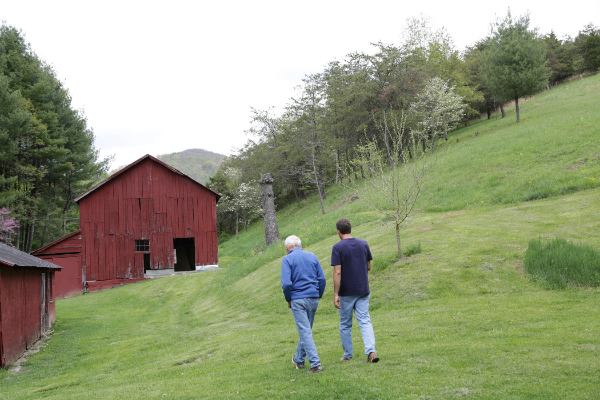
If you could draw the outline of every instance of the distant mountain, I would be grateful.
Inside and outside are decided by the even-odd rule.
[[[205,184],[208,179],[214,175],[217,171],[221,162],[226,156],[201,149],[190,149],[180,152],[155,156],[162,161],[179,170],[200,183]]]

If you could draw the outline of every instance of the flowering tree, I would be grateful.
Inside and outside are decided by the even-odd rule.
[[[1,242],[10,246],[15,247],[12,243],[12,237],[18,233],[16,231],[19,227],[18,221],[14,218],[8,217],[8,215],[11,212],[5,208],[1,208],[0,211],[0,242]]]
[[[423,143],[424,150],[427,146],[434,152],[434,141],[437,136],[443,136],[447,141],[447,131],[455,125],[463,117],[465,107],[462,97],[454,93],[454,87],[450,87],[448,83],[438,77],[434,77],[427,82],[423,91],[417,95],[417,99],[410,107],[410,115],[416,118],[418,122],[412,132],[418,136]]]
[[[221,212],[233,214],[235,227],[236,237],[239,231],[238,227],[240,222],[243,224],[245,229],[251,220],[261,215],[262,211],[260,203],[260,190],[254,181],[246,183],[241,181],[242,174],[240,170],[235,168],[230,167],[225,170],[225,174],[227,178],[226,184],[227,188],[227,193],[222,196],[217,206]]]

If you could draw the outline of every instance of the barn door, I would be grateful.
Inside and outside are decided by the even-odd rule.
[[[41,276],[41,326],[42,334],[49,330],[49,318],[48,301],[47,284],[47,280],[46,273],[42,273]]]
[[[193,237],[191,238],[173,238],[173,245],[176,253],[175,258],[176,261],[174,267],[174,271],[191,271],[195,270],[195,242]]]

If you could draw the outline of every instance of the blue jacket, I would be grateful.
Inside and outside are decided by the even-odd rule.
[[[326,284],[326,280],[321,266],[315,254],[305,251],[301,248],[294,248],[288,252],[288,255],[283,258],[282,262],[281,277],[282,287],[285,298],[288,302],[294,299],[322,297]]]

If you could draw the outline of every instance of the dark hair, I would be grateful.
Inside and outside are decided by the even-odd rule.
[[[343,219],[338,220],[336,224],[336,229],[340,231],[341,234],[350,234],[351,232],[351,224],[349,220],[345,218],[341,218]]]

